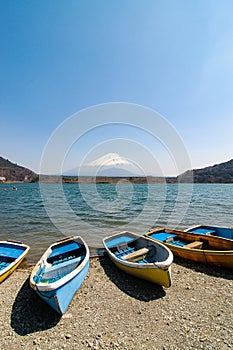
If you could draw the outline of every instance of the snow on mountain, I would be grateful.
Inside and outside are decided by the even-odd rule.
[[[125,158],[116,153],[109,153],[89,163],[85,164],[86,166],[97,167],[112,167],[122,165],[127,165],[131,166],[133,164]]]

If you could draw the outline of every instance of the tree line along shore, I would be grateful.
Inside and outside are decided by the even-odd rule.
[[[61,183],[115,183],[121,183],[150,184],[177,183],[233,183],[233,159],[226,162],[200,169],[187,170],[186,172],[175,177],[139,176],[82,176],[60,175],[62,176],[37,174],[31,170],[13,163],[6,159],[0,156],[0,182],[4,182],[8,183],[13,182],[19,182],[32,183],[36,182]]]

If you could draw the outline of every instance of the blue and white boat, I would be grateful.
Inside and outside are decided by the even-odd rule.
[[[233,240],[233,228],[225,227],[214,226],[206,225],[195,225],[183,230],[186,232],[198,234],[209,235],[216,236],[222,238]]]
[[[30,281],[30,285],[44,301],[48,304],[57,312],[61,315],[65,313],[75,293],[81,286],[87,274],[90,263],[90,255],[88,246],[80,236],[75,237],[70,237],[57,242],[53,244],[47,249],[31,272]]]

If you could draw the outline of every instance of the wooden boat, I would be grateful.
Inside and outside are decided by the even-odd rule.
[[[214,236],[205,235],[201,234],[195,234],[181,231],[162,228],[157,228],[157,229],[150,231],[145,234],[146,237],[156,241],[164,243],[172,251],[174,255],[190,260],[194,261],[233,269],[233,241],[227,239],[221,238]]]
[[[131,232],[122,232],[105,238],[103,239],[103,243],[108,255],[118,268],[126,272],[127,273],[142,279],[167,287],[171,287],[171,265],[173,260],[173,256],[170,250],[162,244],[157,242],[153,242],[149,239]]]
[[[233,240],[233,228],[223,227],[216,226],[202,225],[194,225],[196,226],[192,226],[184,230],[186,232],[196,233],[199,234],[210,235],[224,238],[228,239]]]
[[[81,286],[88,272],[90,261],[89,250],[87,245],[81,237],[77,236],[78,237],[70,237],[57,242],[53,244],[47,249],[31,272],[30,281],[30,285],[44,301],[50,305],[53,309],[61,315],[65,313],[75,293]]]
[[[7,278],[20,264],[29,252],[30,248],[29,246],[24,244],[20,242],[8,241],[0,241],[0,282],[1,282]]]

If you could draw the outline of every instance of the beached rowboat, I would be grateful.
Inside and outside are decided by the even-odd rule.
[[[4,241],[0,241],[0,283],[10,275],[20,264],[29,252],[30,248],[29,246],[21,243],[22,242]]]
[[[104,246],[110,258],[118,268],[132,275],[169,288],[171,285],[171,265],[173,260],[173,256],[170,250],[160,243],[154,242],[144,237],[131,232],[123,232],[104,238],[103,241]]]
[[[88,272],[90,262],[89,255],[89,250],[87,245],[81,237],[77,236],[78,237],[70,237],[57,242],[51,245],[44,253],[39,261],[33,269],[30,278],[30,285],[44,301],[50,305],[53,309],[61,315],[65,313],[75,293],[81,286]]]
[[[194,225],[196,226],[192,226],[184,230],[185,232],[189,232],[193,233],[200,234],[215,236],[222,238],[233,240],[233,228],[216,226],[204,225]]]
[[[190,260],[194,261],[227,268],[233,269],[233,241],[226,239],[207,235],[190,233],[181,231],[162,228],[157,228],[146,233],[145,236],[150,239],[157,242],[161,242],[165,244],[172,251],[174,255]]]

